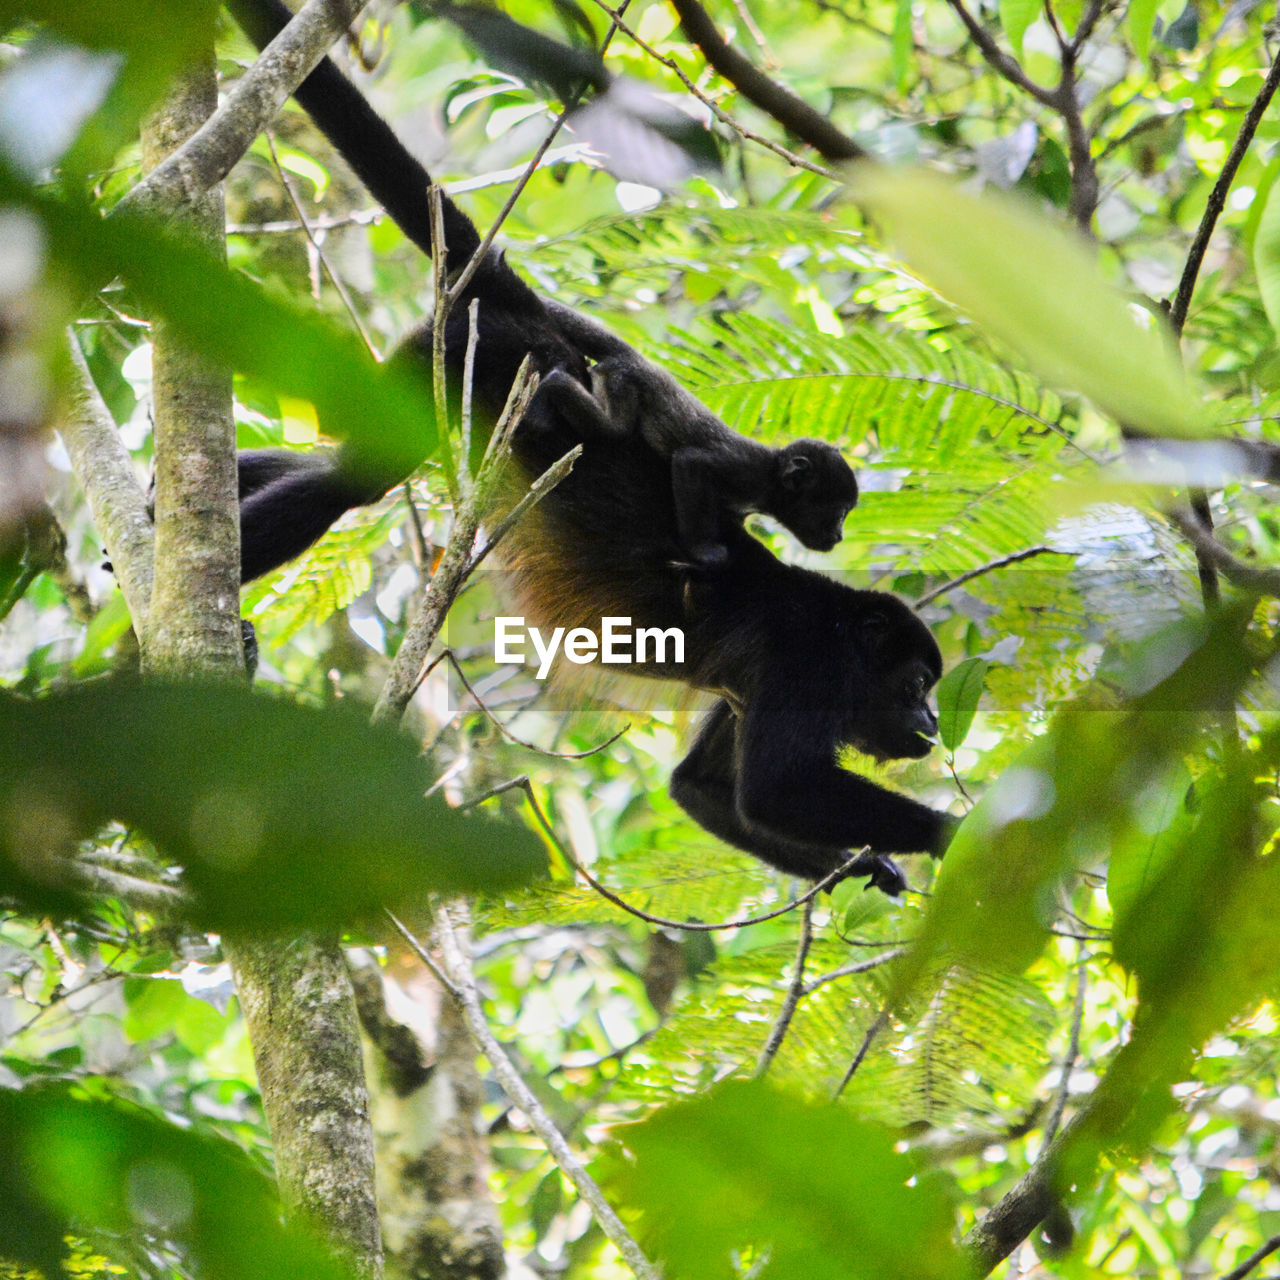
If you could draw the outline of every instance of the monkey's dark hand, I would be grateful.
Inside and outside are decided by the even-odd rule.
[[[909,888],[908,882],[901,868],[888,855],[864,853],[855,860],[848,872],[848,876],[867,876],[866,891],[875,888],[891,897],[898,898]]]

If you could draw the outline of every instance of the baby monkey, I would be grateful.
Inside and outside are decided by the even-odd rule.
[[[810,549],[829,552],[841,539],[845,519],[859,498],[855,473],[836,448],[825,442],[803,438],[776,449],[742,435],[725,425],[673,378],[602,327],[565,305],[549,301],[548,306],[563,336],[596,363],[591,372],[593,395],[566,374],[554,370],[542,383],[556,399],[576,405],[575,419],[602,436],[636,433],[661,456],[670,459],[677,534],[694,568],[713,569],[725,563],[724,522],[755,512],[773,517]]]

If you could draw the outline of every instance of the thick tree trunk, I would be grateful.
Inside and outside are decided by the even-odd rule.
[[[271,1130],[278,1180],[286,1204],[325,1232],[368,1278],[382,1274],[381,1240],[375,1193],[373,1140],[354,997],[343,951],[335,940],[306,938],[294,941],[226,941],[223,948],[234,968],[237,991],[250,1036],[264,1109]]]
[[[476,1066],[474,1047],[456,1005],[420,965],[400,965],[397,970],[413,1003],[413,1028],[394,1020],[387,1009],[381,972],[370,965],[355,974],[360,1019],[367,1036],[380,1206],[388,1257],[396,1272],[410,1280],[499,1280],[506,1274],[502,1230],[489,1187],[487,1142],[477,1127],[483,1088]]]
[[[366,1277],[379,1277],[383,1267],[374,1189],[373,1146],[354,998],[341,949],[336,940],[243,940],[226,942],[257,1065],[264,1108],[273,1139],[278,1179],[288,1209],[313,1221]],[[203,676],[243,677],[244,657],[239,608],[239,527],[230,370],[215,367],[173,341],[162,323],[153,330],[154,415],[157,466],[154,586],[143,635],[143,670],[175,679]],[[212,43],[204,64],[190,71],[145,128],[144,159],[152,168],[196,130],[217,105]],[[223,208],[220,187],[193,199],[180,216],[216,253],[223,253]]]
[[[239,535],[231,370],[215,366],[171,339],[165,325],[160,321],[153,327],[153,380],[156,468],[155,519],[155,577],[142,648],[145,671],[170,677],[229,674],[244,666],[239,611]],[[144,127],[143,164],[152,169],[197,129],[218,104],[212,45],[201,65],[191,68]],[[189,203],[180,220],[219,256],[225,253],[222,190],[216,186]]]

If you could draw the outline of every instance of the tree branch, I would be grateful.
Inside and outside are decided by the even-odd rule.
[[[924,594],[915,601],[913,608],[917,611],[947,593],[978,577],[1043,554],[1064,554],[1047,545],[1039,545],[995,559],[955,577]]]
[[[753,1074],[754,1078],[759,1078],[767,1072],[778,1052],[800,1002],[807,989],[804,980],[805,966],[813,938],[812,921],[813,904],[811,899],[805,904],[801,917],[801,927],[793,973],[782,1007],[766,1043],[762,1048]]]
[[[190,905],[190,900],[180,887],[105,868],[83,858],[68,859],[67,868],[67,881],[79,891],[102,897],[116,898],[134,908],[160,918],[168,918],[179,914]]]
[[[1009,82],[1022,89],[1042,104],[1058,110],[1058,103],[1054,91],[1046,88],[1030,78],[1016,60],[1001,49],[995,39],[977,20],[961,0],[947,0],[951,7],[960,19],[984,58],[993,69]]]
[[[1221,1280],[1242,1280],[1263,1261],[1272,1254],[1280,1249],[1280,1234],[1269,1239],[1265,1244],[1246,1259],[1242,1264],[1223,1276]]]
[[[111,216],[127,212],[167,218],[223,179],[290,96],[358,15],[367,0],[310,0],[237,82],[225,101],[183,145],[168,156],[117,203]]]
[[[1196,516],[1173,510],[1167,517],[1192,544],[1196,554],[1229,581],[1241,589],[1280,599],[1280,569],[1258,568],[1241,562],[1216,540]]]
[[[843,176],[839,173],[809,160],[743,126],[716,102],[698,88],[674,59],[661,54],[622,21],[620,11],[613,8],[604,0],[592,0],[596,5],[611,18],[618,28],[649,56],[674,74],[690,94],[700,102],[728,128],[744,139],[755,143],[779,156],[795,166],[839,182],[843,182]]]
[[[686,35],[698,48],[711,66],[746,98],[777,121],[790,133],[812,147],[833,163],[869,157],[869,153],[828,119],[784,86],[776,82],[725,41],[698,0],[671,0]]]
[[[1189,251],[1188,256],[1170,311],[1170,323],[1175,333],[1180,336],[1186,320],[1197,277],[1216,223],[1224,207],[1232,182],[1280,82],[1280,53],[1273,62],[1262,87],[1246,114],[1231,150],[1208,198],[1205,210]]]
[[[136,630],[140,635],[149,609],[154,573],[154,533],[145,498],[130,455],[122,442],[115,423],[92,378],[73,331],[67,334],[75,379],[69,389],[70,405],[60,429],[76,476],[84,492],[94,524],[104,541],[112,568],[123,594]]]
[[[1028,1171],[964,1237],[960,1245],[971,1260],[974,1276],[986,1276],[1026,1238],[1059,1204],[1056,1180],[1063,1152],[1092,1118],[1091,1101],[1087,1101],[1072,1119],[1046,1147]]]
[[[441,949],[447,970],[447,989],[458,999],[474,1042],[488,1060],[496,1078],[542,1140],[554,1160],[592,1212],[601,1229],[639,1280],[659,1280],[659,1273],[634,1240],[536,1096],[524,1080],[487,1023],[466,947],[465,924],[453,920],[454,907],[439,905],[436,914]],[[402,927],[400,931],[420,958],[426,959],[426,948]]]

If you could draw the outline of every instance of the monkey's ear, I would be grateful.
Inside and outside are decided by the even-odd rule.
[[[800,491],[807,487],[812,478],[809,474],[811,470],[811,460],[805,456],[796,454],[784,458],[781,463],[780,478],[783,487],[791,491]]]

